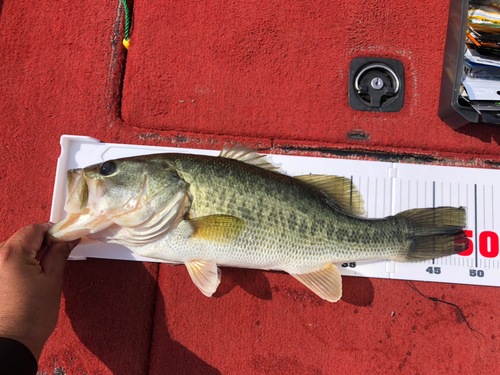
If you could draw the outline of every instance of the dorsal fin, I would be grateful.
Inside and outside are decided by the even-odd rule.
[[[223,158],[232,159],[240,161],[244,163],[256,166],[266,170],[274,171],[276,172],[280,168],[274,165],[266,159],[266,155],[262,155],[257,153],[255,149],[252,149],[247,146],[243,146],[236,143],[229,148],[225,144],[219,156]]]
[[[356,186],[352,182],[351,180],[340,176],[320,175],[303,175],[294,177],[309,184],[322,191],[332,198],[340,207],[344,212],[358,216],[362,216],[365,214],[364,207],[364,201]]]

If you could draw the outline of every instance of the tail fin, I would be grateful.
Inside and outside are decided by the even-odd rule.
[[[399,218],[406,219],[409,224],[410,230],[413,230],[413,237],[408,253],[403,258],[397,260],[408,261],[421,261],[464,252],[468,249],[469,243],[466,235],[462,229],[466,226],[466,210],[462,207],[458,208],[450,207],[440,207],[436,208],[414,209],[402,212],[395,216]]]

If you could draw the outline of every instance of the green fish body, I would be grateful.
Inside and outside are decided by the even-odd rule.
[[[193,281],[206,296],[213,295],[220,281],[220,266],[226,266],[286,271],[323,298],[333,302],[341,298],[341,278],[336,263],[378,259],[405,261],[424,260],[466,251],[468,242],[462,229],[465,225],[466,217],[464,208],[441,207],[434,209],[415,209],[381,219],[367,219],[363,217],[363,203],[358,191],[349,180],[341,177],[316,175],[292,177],[273,171],[274,167],[257,154],[246,148],[237,146],[216,157],[185,154],[160,154],[113,161],[115,169],[109,176],[103,176],[101,170],[106,163],[84,169],[83,174],[88,186],[87,208],[81,203],[84,199],[73,197],[81,207],[70,222],[86,222],[87,237],[125,245],[137,254],[168,262],[186,264]],[[65,240],[74,230],[81,234],[82,228],[71,228],[71,224],[63,223],[50,234]],[[100,209],[100,199],[106,200],[109,194],[123,205],[117,208],[109,202]],[[109,219],[111,211],[118,212],[109,226],[102,213]],[[127,176],[112,184],[110,180],[120,174]],[[72,188],[80,197],[84,188]],[[123,209],[124,204],[135,208],[127,211]],[[96,228],[92,227],[92,222],[100,223]],[[91,192],[100,189],[100,194]]]

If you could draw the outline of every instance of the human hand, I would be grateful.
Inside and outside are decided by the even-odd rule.
[[[38,362],[43,346],[55,328],[57,321],[61,297],[65,263],[72,249],[79,243],[80,239],[69,242],[45,243],[44,237],[52,224],[32,224],[22,228],[6,241],[0,244],[0,337],[10,338],[18,341],[28,347]]]

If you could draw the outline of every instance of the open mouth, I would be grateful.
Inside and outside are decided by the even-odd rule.
[[[67,200],[64,208],[67,214],[65,218],[52,227],[46,235],[51,241],[69,241],[100,232],[115,224],[121,227],[132,227],[140,225],[150,219],[154,212],[146,201],[146,190],[147,178],[142,179],[135,190],[127,201],[117,207],[105,208],[101,201],[106,194],[106,187],[104,181],[97,179],[91,179],[86,176],[83,169],[76,169],[67,171]]]
[[[67,177],[67,200],[64,208],[67,213],[66,217],[51,228],[47,234],[48,239],[56,242],[69,241],[83,237],[88,239],[121,244],[127,246],[142,246],[159,240],[178,225],[190,205],[190,200],[184,185],[179,184],[176,192],[162,190],[148,199],[148,177],[144,175],[138,179],[135,187],[129,190],[106,191],[113,188],[106,185],[106,181],[99,178],[94,179],[87,176],[84,169],[68,170]]]
[[[83,237],[95,230],[102,230],[113,224],[107,216],[95,215],[89,202],[94,204],[106,193],[103,184],[89,180],[85,175],[83,169],[76,169],[67,171],[67,187],[66,192],[67,200],[64,209],[67,213],[66,218],[56,224],[48,231],[47,236],[51,241],[69,241]]]

